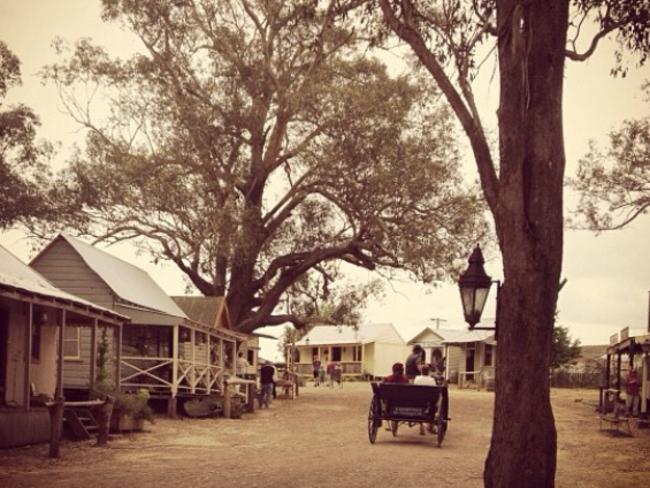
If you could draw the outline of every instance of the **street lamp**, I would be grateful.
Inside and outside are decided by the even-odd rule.
[[[496,326],[498,319],[498,313],[500,281],[496,280],[494,281],[486,273],[483,266],[485,262],[479,245],[477,245],[470,256],[468,267],[458,280],[465,320],[469,325],[470,330],[496,330]],[[489,292],[490,288],[493,283],[497,283],[497,309],[494,327],[476,327],[476,324],[480,322],[481,317]]]

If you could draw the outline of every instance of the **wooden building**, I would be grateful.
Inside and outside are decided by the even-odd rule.
[[[470,330],[459,336],[452,339],[444,340],[443,343],[449,347],[456,346],[462,349],[456,366],[447,362],[447,369],[458,367],[458,383],[460,387],[471,385],[475,385],[481,388],[492,388],[494,384],[496,359],[496,343],[494,331],[482,330]]]
[[[31,266],[62,289],[131,318],[131,323],[124,327],[122,338],[121,383],[123,391],[134,391],[143,388],[149,390],[151,398],[168,399],[169,414],[175,414],[178,397],[188,398],[223,391],[224,375],[234,374],[238,336],[220,325],[229,324],[228,314],[220,315],[213,323],[203,323],[191,318],[141,269],[71,236],[60,234],[32,260]],[[79,354],[65,359],[66,380],[65,389],[80,391],[88,388],[90,378],[82,372],[87,368],[87,338],[81,331],[78,336],[68,335],[68,340],[77,342],[79,347],[68,349]]]
[[[445,358],[445,378],[450,382],[454,383],[458,382],[461,359],[466,353],[459,344],[445,343],[445,341],[451,341],[466,334],[467,330],[455,329],[433,329],[429,326],[425,327],[406,343],[410,349],[417,344],[421,346],[425,352],[425,359],[427,363],[432,363],[432,359],[434,350],[439,350],[443,358]]]
[[[99,330],[105,329],[117,340],[126,317],[60,290],[0,246],[0,444],[2,448],[48,441],[50,437],[50,417],[44,405],[46,399],[63,398],[63,387],[66,381],[63,360],[67,345],[65,338],[67,327],[80,327],[96,338]],[[113,378],[119,378],[120,347],[113,349]],[[86,365],[88,377],[95,378],[95,360],[90,360]],[[97,353],[96,348],[89,349],[89,358],[94,359]]]
[[[604,404],[617,401],[624,402],[626,397],[625,384],[627,376],[631,367],[637,368],[641,380],[639,414],[641,418],[646,420],[650,419],[650,324],[647,331],[641,332],[631,332],[629,327],[622,329],[619,334],[614,334],[610,339],[610,345],[607,349],[605,364],[604,381],[600,391],[599,407],[601,412],[607,413],[608,407]]]
[[[295,345],[293,366],[298,374],[308,377],[312,375],[312,362],[314,356],[318,357],[324,368],[331,361],[341,364],[343,377],[369,377],[374,378],[383,377],[390,374],[392,366],[395,362],[403,362],[408,354],[408,350],[404,340],[391,323],[384,324],[364,324],[356,328],[349,326],[332,326],[322,325],[314,327],[299,341]]]
[[[226,338],[235,341],[235,359],[240,352],[244,354],[250,365],[248,373],[255,374],[258,360],[258,352],[259,348],[258,341],[256,337],[234,331],[232,325],[226,301],[223,296],[215,297],[193,296],[173,296],[172,298],[181,309],[185,312],[188,317],[197,322],[209,326],[212,330],[216,330]]]

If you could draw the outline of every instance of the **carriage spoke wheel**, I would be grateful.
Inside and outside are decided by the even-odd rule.
[[[373,399],[370,406],[368,417],[368,434],[370,443],[374,444],[376,439],[379,425],[379,420],[375,416],[376,411],[375,404],[375,400]]]
[[[439,414],[437,418],[436,426],[437,432],[437,446],[440,448],[446,432],[447,422],[443,415]]]

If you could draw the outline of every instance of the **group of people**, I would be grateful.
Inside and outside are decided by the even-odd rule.
[[[319,358],[315,355],[312,362],[312,370],[314,381],[314,386],[317,387],[325,383],[326,374],[328,379],[328,386],[333,387],[335,383],[337,386],[342,387],[342,368],[340,363],[332,361],[328,363],[326,368],[323,367]]]
[[[405,365],[401,363],[395,363],[392,367],[392,374],[384,378],[384,382],[395,383],[409,383],[427,385],[440,385],[444,383],[444,360],[439,349],[433,349],[432,360],[430,364],[426,362],[424,349],[419,345],[415,345],[412,350],[411,354],[406,358]]]
[[[444,360],[439,349],[433,349],[432,361],[430,365],[426,362],[424,349],[419,345],[415,345],[412,350],[411,354],[405,360],[406,367],[401,363],[395,363],[392,367],[392,374],[384,378],[384,382],[389,383],[410,383],[418,385],[430,385],[432,386],[444,384]],[[430,433],[434,433],[434,427],[431,423],[426,426]],[[420,423],[420,434],[424,435],[425,424]],[[390,431],[390,425],[386,428]]]

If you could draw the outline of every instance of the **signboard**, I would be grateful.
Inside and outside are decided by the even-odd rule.
[[[618,334],[615,334],[610,336],[610,345],[615,345],[618,341]]]
[[[629,333],[630,329],[629,326],[624,328],[620,331],[620,338],[621,342],[629,338]]]

